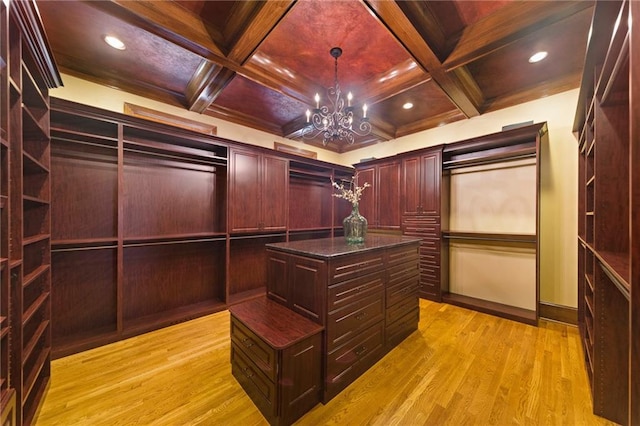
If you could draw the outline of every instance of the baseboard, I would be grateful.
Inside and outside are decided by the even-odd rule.
[[[539,317],[551,320],[569,324],[577,326],[578,322],[578,315],[577,308],[574,308],[561,305],[558,305],[546,302],[539,302]]]

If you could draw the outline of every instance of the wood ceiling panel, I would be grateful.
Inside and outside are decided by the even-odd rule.
[[[572,75],[579,75],[584,63],[584,57],[586,50],[586,43],[580,48],[581,44],[586,41],[584,35],[589,29],[591,18],[591,11],[587,9],[566,19],[538,31],[489,55],[483,57],[469,64],[468,67],[488,100],[510,95],[515,92],[557,79],[562,80],[563,76]],[[532,64],[528,62],[528,58],[534,53],[542,50],[547,51],[549,55],[545,60]],[[578,87],[580,83],[578,79],[572,87]],[[566,91],[566,81],[562,81]]]
[[[170,93],[184,93],[189,81],[201,62],[201,58],[165,40],[111,16],[92,6],[92,3],[66,2],[64,9],[54,2],[43,2],[38,4],[41,12],[49,17],[44,24],[58,64],[62,69],[93,76],[97,79],[113,80],[115,76],[120,80]],[[126,49],[121,51],[111,48],[103,41],[103,37],[108,34],[118,36],[126,45]],[[91,25],[50,25],[54,21],[75,22],[91,22]]]
[[[472,25],[465,28],[459,39],[455,40],[455,47],[445,62],[445,66],[449,70],[466,64],[482,56],[490,53],[542,29],[560,22],[565,22],[572,15],[591,8],[591,1],[577,1],[534,2],[520,2],[512,3]],[[580,37],[584,37],[584,32],[579,32]],[[576,28],[577,32],[581,28]]]
[[[276,127],[281,127],[294,119],[302,117],[308,106],[305,104],[294,100],[275,91],[269,89],[241,76],[236,76],[225,88],[212,105],[213,108],[221,107],[230,110],[237,111],[248,117],[254,117],[263,121],[273,123]]]
[[[398,128],[423,119],[426,117],[437,116],[451,112],[460,113],[460,112],[451,101],[433,81],[429,81],[412,88],[371,107],[369,113],[373,116],[379,117],[388,122],[394,123]],[[403,105],[408,102],[413,103],[413,108],[409,109],[403,109]]]
[[[334,1],[302,1],[297,3],[260,46],[258,53],[270,59],[271,66],[290,70],[294,74],[316,82],[325,87],[333,86],[334,74],[334,60],[329,53],[331,48],[337,46],[343,48],[343,54],[339,60],[339,80],[343,90],[367,80],[411,58],[402,47],[368,11],[360,2]]]

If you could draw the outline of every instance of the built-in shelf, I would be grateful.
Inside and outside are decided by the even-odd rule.
[[[131,247],[157,245],[177,244],[205,242],[226,241],[226,233],[196,233],[194,234],[178,234],[162,236],[128,237],[124,239],[123,243],[124,247]]]
[[[446,239],[453,240],[483,241],[487,242],[522,243],[537,244],[537,236],[534,234],[519,234],[497,233],[464,232],[456,231],[442,231],[442,237]]]

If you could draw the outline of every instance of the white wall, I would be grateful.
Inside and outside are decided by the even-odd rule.
[[[571,131],[578,94],[577,89],[444,126],[342,154],[338,154],[235,124],[227,122],[93,83],[67,75],[62,75],[64,87],[51,90],[51,96],[69,100],[117,112],[123,112],[123,103],[127,102],[166,112],[170,114],[215,125],[218,136],[241,142],[272,148],[274,141],[316,151],[320,160],[347,165],[356,163],[363,158],[380,158],[411,150],[445,143],[449,143],[500,131],[502,126],[532,120],[536,123],[547,121],[549,130],[549,145],[542,148],[541,181],[541,300],[546,302],[573,307],[577,305],[577,287],[576,280],[577,258],[577,143]]]

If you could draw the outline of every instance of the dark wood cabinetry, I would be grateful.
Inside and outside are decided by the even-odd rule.
[[[440,187],[442,164],[442,147],[435,147],[407,157],[402,159],[402,215],[424,215],[439,216],[441,207],[441,191]]]
[[[640,327],[640,298],[638,268],[640,264],[640,223],[637,218],[640,205],[637,188],[640,177],[635,170],[639,158],[637,148],[640,132],[638,107],[640,76],[633,70],[637,60],[640,30],[631,25],[633,16],[640,16],[640,5],[633,1],[597,1],[595,7],[590,38],[574,127],[579,141],[578,216],[578,310],[586,367],[592,388],[594,413],[621,424],[640,424],[640,348],[637,344]]]
[[[403,234],[422,238],[420,249],[420,297],[440,302],[442,296],[441,283],[447,272],[442,264],[441,247],[441,219],[442,190],[441,186],[442,166],[442,147],[438,146],[409,154],[402,159],[402,230]]]
[[[230,155],[229,226],[229,233],[249,233],[283,231],[287,230],[288,161],[284,159],[255,152],[232,149]]]
[[[348,246],[342,238],[311,240],[268,245],[269,258],[268,269],[268,297],[324,327],[323,360],[324,381],[322,401],[326,403],[334,397],[408,335],[416,329],[419,317],[418,304],[418,239],[396,236],[385,236],[371,234],[362,246]]]
[[[439,302],[442,301],[442,286],[443,278],[446,283],[447,271],[446,264],[442,262],[448,258],[442,256],[442,248],[440,216],[411,215],[403,216],[403,235],[413,236],[421,238],[420,249],[420,285],[419,294],[423,298]]]
[[[51,116],[52,152],[52,275],[54,291],[52,313],[54,356],[61,356],[225,308],[225,296],[227,147],[190,133],[59,100],[53,98]]]
[[[232,373],[271,425],[289,425],[319,403],[322,387],[321,361],[322,347],[322,326],[298,315],[281,305],[266,298],[261,298],[230,307],[231,319],[231,355]]]
[[[331,177],[351,176],[349,168],[287,155],[279,156],[269,150],[245,145],[58,99],[51,99],[51,143],[52,321],[53,356],[58,357],[118,340],[180,321],[224,309],[231,304],[265,295],[267,262],[265,244],[298,239],[333,236],[342,227],[333,225],[339,206],[332,194]]]
[[[61,84],[60,77],[52,59],[35,4],[29,1],[3,3],[0,6],[0,100],[0,162],[0,363],[0,400],[3,424],[30,424],[33,420],[49,381],[51,352],[51,203],[49,101],[48,90]]]
[[[400,211],[401,189],[401,169],[399,160],[385,161],[372,163],[368,162],[364,165],[355,165],[358,175],[358,183],[361,187],[365,182],[371,184],[370,188],[365,189],[359,204],[359,211],[368,221],[368,229],[393,230],[399,230],[401,223]]]

